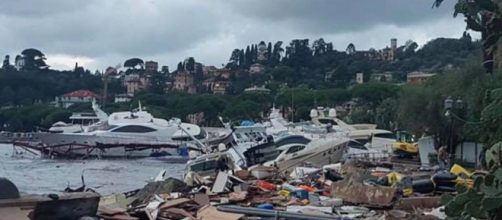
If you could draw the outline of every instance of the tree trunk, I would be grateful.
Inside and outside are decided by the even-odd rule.
[[[494,55],[494,65],[495,71],[502,71],[502,38],[500,38],[497,43],[496,50],[495,48]],[[493,0],[498,4],[499,8],[502,8],[502,0]]]

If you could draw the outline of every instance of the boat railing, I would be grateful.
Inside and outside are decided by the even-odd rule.
[[[389,159],[391,155],[387,152],[366,152],[364,153],[357,153],[349,154],[347,155],[347,159],[359,160],[372,161],[384,161]]]

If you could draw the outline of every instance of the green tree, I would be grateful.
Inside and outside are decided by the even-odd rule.
[[[397,121],[397,116],[396,112],[398,111],[398,100],[393,98],[388,98],[384,100],[380,103],[380,104],[376,109],[375,118],[376,116],[375,121],[378,127],[384,129],[391,130],[391,131],[396,129]]]
[[[351,43],[347,46],[346,51],[346,53],[350,55],[352,55],[356,53],[356,49],[354,44],[352,43]]]
[[[44,69],[44,68],[48,68],[47,64],[45,62],[46,59],[45,56],[40,50],[32,48],[30,48],[22,51],[21,53],[24,64],[22,68],[22,70],[30,71]]]
[[[269,42],[267,48],[267,59],[270,63],[272,56],[272,44],[273,43]]]
[[[319,39],[314,41],[313,46],[312,44],[312,49],[314,52],[314,56],[319,56],[325,54],[327,50],[326,45],[327,47],[326,43],[323,38],[321,38]]]
[[[0,103],[2,106],[11,105],[14,103],[15,99],[15,93],[11,87],[7,86],[2,89],[0,96]]]
[[[138,58],[130,58],[124,62],[123,66],[130,69],[144,69],[144,61],[142,59]]]
[[[458,0],[455,5],[454,18],[459,14],[463,14],[467,25],[467,29],[470,29],[474,31],[481,32],[481,36],[483,43],[484,53],[483,55],[484,59],[483,63],[488,73],[492,73],[494,64],[494,54],[497,54],[496,58],[498,63],[495,65],[499,68],[502,68],[502,46],[502,42],[500,39],[502,35],[502,2],[499,0],[484,0],[472,1]],[[444,0],[435,0],[434,5],[435,7],[439,7]]]
[[[397,97],[399,91],[399,87],[395,85],[386,83],[367,83],[363,84],[357,85],[353,87],[352,92],[353,97],[359,98],[367,103],[374,108],[380,104],[384,99],[390,98]]]

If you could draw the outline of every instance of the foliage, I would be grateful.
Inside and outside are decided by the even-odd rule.
[[[352,97],[358,98],[366,103],[370,106],[375,108],[380,103],[385,99],[390,98],[397,97],[398,92],[400,88],[394,84],[384,83],[367,83],[365,84],[361,84],[357,85],[352,88]]]
[[[70,110],[56,108],[54,107],[43,105],[33,105],[31,106],[21,107],[5,108],[0,111],[0,125],[4,130],[9,131],[33,131],[37,130],[41,127],[47,128],[54,123],[58,121],[64,121],[68,122],[68,118],[71,114]]]
[[[502,167],[497,167],[485,177],[480,176],[475,179],[473,188],[467,188],[462,185],[458,185],[457,188],[458,195],[454,196],[448,194],[442,197],[442,203],[445,204],[445,212],[449,217],[451,219],[469,219],[473,218],[482,219],[502,219]]]
[[[270,76],[268,80],[257,82],[248,79],[246,75],[241,74],[232,79],[232,83],[240,84],[245,88],[254,84],[285,83],[292,88],[303,85],[316,85],[323,83],[330,87],[347,87],[353,83],[356,73],[364,73],[365,81],[369,79],[371,74],[390,72],[393,76],[394,80],[401,81],[406,79],[406,74],[412,71],[422,70],[441,73],[450,68],[460,66],[471,57],[480,55],[480,42],[473,42],[469,35],[465,35],[458,39],[439,38],[429,42],[418,50],[418,44],[412,41],[408,41],[396,50],[396,60],[389,61],[378,58],[370,58],[361,54],[368,52],[357,51],[355,44],[349,44],[346,51],[337,51],[333,49],[333,44],[321,38],[314,40],[311,44],[309,39],[294,39],[283,49],[283,42],[276,42],[273,46],[270,54],[265,61],[257,61],[256,56],[257,44],[248,45],[245,49],[234,49],[226,66],[236,72],[248,69],[252,64],[259,62],[267,67],[265,74]],[[376,56],[381,52],[373,49],[368,51]]]
[[[0,97],[0,106],[19,105],[28,105],[37,102],[48,102],[53,101],[55,97],[71,91],[83,89],[97,90],[102,87],[102,82],[100,77],[92,74],[88,71],[83,72],[65,71],[58,71],[49,69],[33,71],[18,71],[14,69],[0,69]]]
[[[27,71],[35,71],[41,69],[47,68],[48,67],[45,62],[44,60],[46,59],[44,54],[40,51],[36,49],[32,48],[30,48],[22,51],[21,56],[16,57],[16,62],[18,58],[19,59],[23,59],[24,63],[23,67],[22,65],[22,70]]]
[[[130,69],[134,69],[138,68],[140,69],[144,69],[144,61],[142,59],[138,58],[131,58],[125,61],[123,66]]]
[[[397,117],[396,113],[398,110],[398,100],[393,98],[387,98],[380,103],[376,109],[375,116],[375,122],[379,128],[386,129],[391,131],[396,129],[396,125]]]
[[[483,141],[488,144],[493,144],[502,141],[502,126],[500,126],[500,121],[502,118],[502,111],[500,110],[502,106],[502,88],[498,88],[489,92],[486,98],[487,106],[483,110],[481,114],[482,115],[481,120],[482,124],[481,129],[482,129],[480,134]]]
[[[502,36],[502,13],[501,2],[496,0],[478,0],[474,1],[458,0],[455,5],[454,18],[459,14],[463,14],[465,19],[467,29],[470,29],[474,31],[481,32],[484,52],[484,65],[488,73],[493,73],[494,53],[502,43],[500,40]],[[433,7],[439,7],[444,0],[435,0]],[[500,55],[494,59],[502,59],[502,53],[499,47],[498,53]],[[502,61],[498,60],[499,64],[499,68],[502,67]]]
[[[431,134],[439,134],[443,133],[444,124],[447,124],[442,113],[442,101],[434,89],[422,86],[405,86],[399,96],[397,114],[399,129],[402,130],[408,130],[418,134],[428,133]]]

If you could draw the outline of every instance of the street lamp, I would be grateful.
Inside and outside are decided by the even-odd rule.
[[[456,115],[461,113],[465,106],[464,101],[459,97],[455,100],[450,96],[448,96],[444,101],[445,116],[449,118],[450,119],[449,128],[448,143],[448,148],[450,152],[450,162],[453,162],[454,156],[454,148],[453,144],[454,130],[454,119],[459,116]]]
[[[451,96],[449,96],[445,99],[444,103],[444,107],[446,111],[448,111],[452,109],[453,108],[453,104],[454,102]]]

